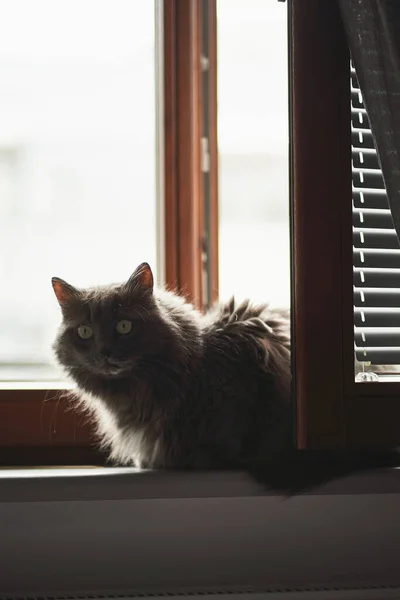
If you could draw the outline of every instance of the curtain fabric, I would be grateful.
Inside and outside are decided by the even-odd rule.
[[[340,9],[353,61],[371,128],[383,175],[395,229],[400,241],[400,0],[339,0]]]

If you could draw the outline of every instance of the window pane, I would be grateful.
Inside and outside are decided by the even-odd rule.
[[[288,162],[288,79],[287,56],[287,9],[285,4],[263,0],[217,0],[218,20],[218,103],[220,232],[220,297],[225,298],[234,293],[239,298],[247,297],[279,306],[290,306],[290,284]]]
[[[53,275],[77,285],[106,283],[126,279],[138,263],[145,260],[154,265],[156,254],[155,147],[155,12],[152,0],[0,0],[0,277],[2,292],[0,298],[0,379],[48,378],[57,376],[49,369],[50,345],[61,316],[49,281]]]
[[[400,279],[400,249],[393,222],[385,186],[368,118],[354,67],[351,64],[351,106],[353,210],[353,262],[354,308],[355,376],[356,382],[380,381],[385,382],[398,379],[400,372],[400,295],[399,291]]]

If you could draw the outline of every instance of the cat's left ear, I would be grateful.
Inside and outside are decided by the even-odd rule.
[[[139,265],[129,279],[127,284],[128,286],[139,287],[151,293],[153,291],[154,283],[153,273],[149,264],[145,262]]]

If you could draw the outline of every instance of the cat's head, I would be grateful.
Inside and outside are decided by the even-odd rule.
[[[146,263],[142,263],[125,283],[111,286],[86,289],[79,289],[58,278],[52,278],[53,288],[62,312],[63,320],[53,347],[59,363],[73,375],[78,373],[82,376],[89,374],[106,377],[116,377],[125,376],[134,369],[140,360],[158,352],[165,336],[165,327],[153,295],[153,276],[150,266]]]

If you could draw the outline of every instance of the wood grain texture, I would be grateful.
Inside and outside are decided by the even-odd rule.
[[[209,138],[210,166],[210,199],[209,224],[209,255],[210,277],[210,298],[212,303],[218,299],[219,287],[219,241],[218,237],[219,217],[219,191],[218,158],[218,120],[217,116],[218,98],[218,88],[217,84],[218,78],[217,45],[217,17],[216,0],[206,0],[208,4],[207,17],[208,15],[209,46],[208,50],[209,66],[209,94],[207,99],[209,106],[209,121],[210,125]]]
[[[202,193],[201,148],[201,0],[165,0],[164,11],[164,39],[165,139],[165,209],[166,221],[165,225],[166,251],[166,285],[172,289],[179,289],[199,307],[202,303],[202,256],[203,214]]]
[[[294,269],[293,314],[295,388],[297,409],[297,444],[299,448],[328,448],[344,446],[346,439],[344,414],[343,337],[343,302],[350,299],[343,298],[342,237],[344,233],[345,212],[350,219],[349,232],[351,237],[351,185],[349,56],[337,5],[323,0],[292,0],[291,44],[292,162],[293,265]],[[347,267],[351,275],[351,261]]]
[[[383,383],[377,383],[377,390],[381,390],[381,395],[368,396],[366,395],[358,395],[346,396],[346,438],[347,446],[353,448],[374,448],[385,449],[400,446],[400,396],[398,392],[394,396],[387,395],[385,388],[387,384]],[[400,384],[396,384],[398,390]],[[363,387],[363,383],[358,385]]]
[[[71,404],[62,394],[59,390],[0,390],[0,466],[11,466],[105,464],[105,456],[97,450],[93,430],[89,424],[86,416],[73,410]]]
[[[165,263],[166,281],[173,290],[179,285],[178,240],[178,203],[177,180],[177,121],[178,117],[177,110],[176,88],[177,84],[176,77],[176,3],[170,0],[164,2],[163,17],[164,21],[163,25],[164,97],[164,171],[165,237]]]

